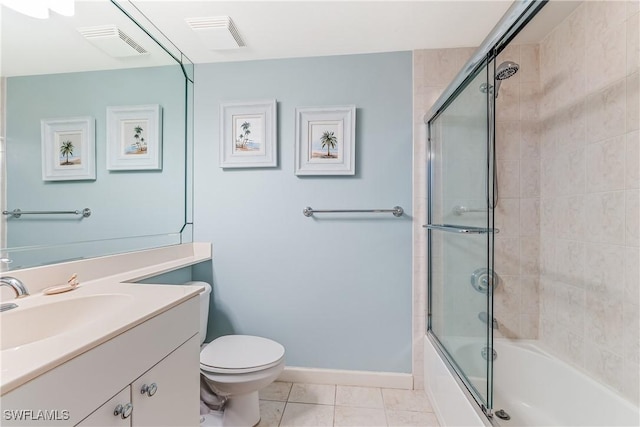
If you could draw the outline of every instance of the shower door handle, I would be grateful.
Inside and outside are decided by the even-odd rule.
[[[485,228],[469,226],[464,226],[445,224],[427,224],[422,227],[432,230],[437,230],[447,232],[457,233],[462,234],[484,234],[493,232],[494,233],[498,233],[500,229],[492,228]]]

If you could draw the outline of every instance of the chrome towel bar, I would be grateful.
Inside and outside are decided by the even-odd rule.
[[[430,224],[426,225],[422,226],[430,230],[437,230],[447,232],[467,234],[483,234],[492,232],[499,233],[499,229],[493,228],[486,228],[467,226],[462,226],[446,224]]]
[[[358,210],[315,210],[310,207],[303,208],[303,213],[306,217],[310,217],[316,213],[391,213],[395,216],[398,217],[402,216],[404,212],[403,208],[399,206],[396,206],[392,209],[380,209]]]
[[[471,208],[465,206],[459,205],[453,207],[452,212],[456,215],[462,215],[466,213],[487,213],[488,211],[487,209],[483,209]]]
[[[12,211],[2,211],[2,215],[9,215],[15,218],[19,218],[23,215],[42,215],[59,214],[63,214],[82,215],[82,217],[86,218],[90,216],[92,212],[89,208],[85,208],[81,210],[65,211],[22,211],[19,209],[15,209]]]

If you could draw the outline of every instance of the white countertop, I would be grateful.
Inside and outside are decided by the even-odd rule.
[[[203,288],[199,286],[182,286],[125,283],[186,266],[211,258],[211,251],[192,257],[177,257],[173,260],[147,264],[142,267],[128,271],[115,271],[112,275],[85,282],[79,275],[80,285],[76,290],[54,295],[45,295],[41,292],[31,292],[30,296],[5,302],[15,302],[19,307],[0,314],[0,327],[5,335],[1,316],[54,302],[85,298],[92,295],[120,295],[117,303],[110,308],[108,313],[97,312],[95,319],[87,318],[85,324],[75,325],[65,332],[26,344],[0,351],[0,395],[3,395],[32,379],[99,345],[159,314],[164,312],[191,298],[197,297]],[[38,328],[38,322],[47,322],[46,318],[34,317],[24,324],[24,328]],[[98,262],[95,260],[87,260],[86,262]],[[46,274],[46,269],[40,273]]]

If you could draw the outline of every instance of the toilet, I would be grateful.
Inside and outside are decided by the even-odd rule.
[[[200,368],[201,378],[212,391],[225,402],[221,411],[212,410],[201,416],[201,426],[222,426],[251,427],[259,423],[260,419],[258,391],[275,381],[285,367],[285,348],[280,344],[267,338],[245,335],[229,335],[220,337],[201,347],[200,358]],[[206,337],[211,287],[207,282],[189,282],[185,284],[202,286],[206,288],[200,295],[200,342],[202,346]]]

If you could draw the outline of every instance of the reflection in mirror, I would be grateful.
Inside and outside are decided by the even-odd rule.
[[[190,180],[186,173],[190,155],[191,116],[192,82],[188,60],[165,39],[160,43],[161,36],[143,16],[132,16],[135,9],[129,1],[76,2],[75,16],[68,17],[51,13],[48,19],[34,19],[2,6],[2,118],[0,160],[2,214],[0,222],[0,271],[181,243],[191,241]],[[31,212],[72,212],[64,213],[10,215],[15,209]],[[30,28],[31,38],[20,37],[24,28]],[[74,214],[89,208],[91,215]],[[106,116],[109,107],[118,113]]]

